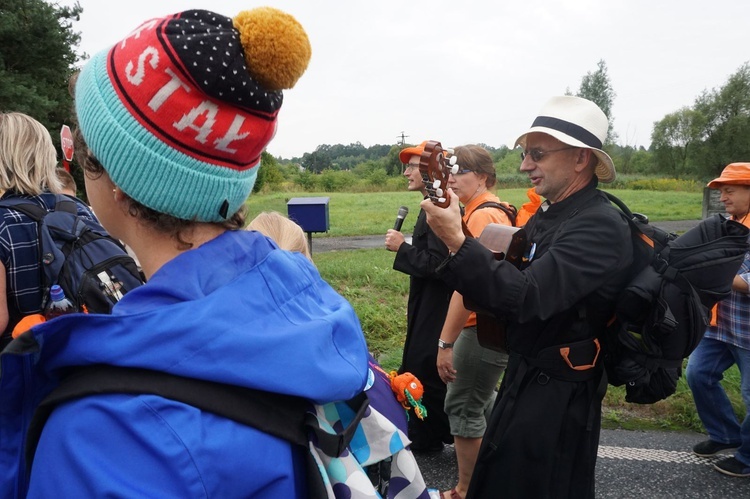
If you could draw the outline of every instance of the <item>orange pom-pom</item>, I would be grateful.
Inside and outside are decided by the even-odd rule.
[[[262,7],[240,13],[233,19],[234,26],[239,32],[249,72],[265,89],[274,91],[292,88],[307,68],[311,55],[311,47],[305,30],[295,18],[284,12],[271,7]]]

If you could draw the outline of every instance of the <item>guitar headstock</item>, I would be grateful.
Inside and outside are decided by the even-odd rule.
[[[426,142],[423,152],[420,157],[419,169],[429,197],[434,204],[441,207],[446,207],[451,203],[446,190],[449,173],[455,174],[458,170],[457,159],[453,154],[453,149],[444,149],[440,142],[431,140]],[[446,153],[451,156],[446,159]]]

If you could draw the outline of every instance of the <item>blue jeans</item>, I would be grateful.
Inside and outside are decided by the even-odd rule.
[[[734,456],[744,464],[750,466],[750,350],[737,347],[727,343],[710,338],[703,338],[696,349],[690,356],[686,372],[687,382],[693,394],[698,414],[711,440],[717,442],[727,444],[741,444]],[[741,381],[741,393],[747,414],[741,424],[737,418],[726,394],[719,382],[723,379],[723,373],[735,363],[739,366]]]

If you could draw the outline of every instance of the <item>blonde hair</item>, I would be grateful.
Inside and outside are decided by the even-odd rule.
[[[38,195],[47,190],[54,193],[60,193],[62,186],[55,172],[57,163],[56,151],[49,133],[43,125],[34,119],[24,114],[12,112],[10,113],[0,113],[0,189],[12,191],[27,195]]]
[[[255,230],[274,240],[278,245],[282,249],[301,253],[312,261],[312,259],[305,233],[300,226],[280,213],[273,211],[261,212],[247,226],[247,230]]]

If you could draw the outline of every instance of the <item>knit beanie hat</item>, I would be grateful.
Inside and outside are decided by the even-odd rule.
[[[206,10],[191,10],[145,22],[115,46],[94,56],[81,71],[75,87],[75,101],[80,130],[88,146],[116,185],[131,198],[152,209],[181,219],[208,222],[222,221],[237,212],[249,195],[255,182],[262,152],[275,134],[278,113],[282,103],[282,89],[291,88],[306,69],[311,53],[309,41],[303,27],[291,16],[274,8],[264,7],[241,13],[233,19]]]

